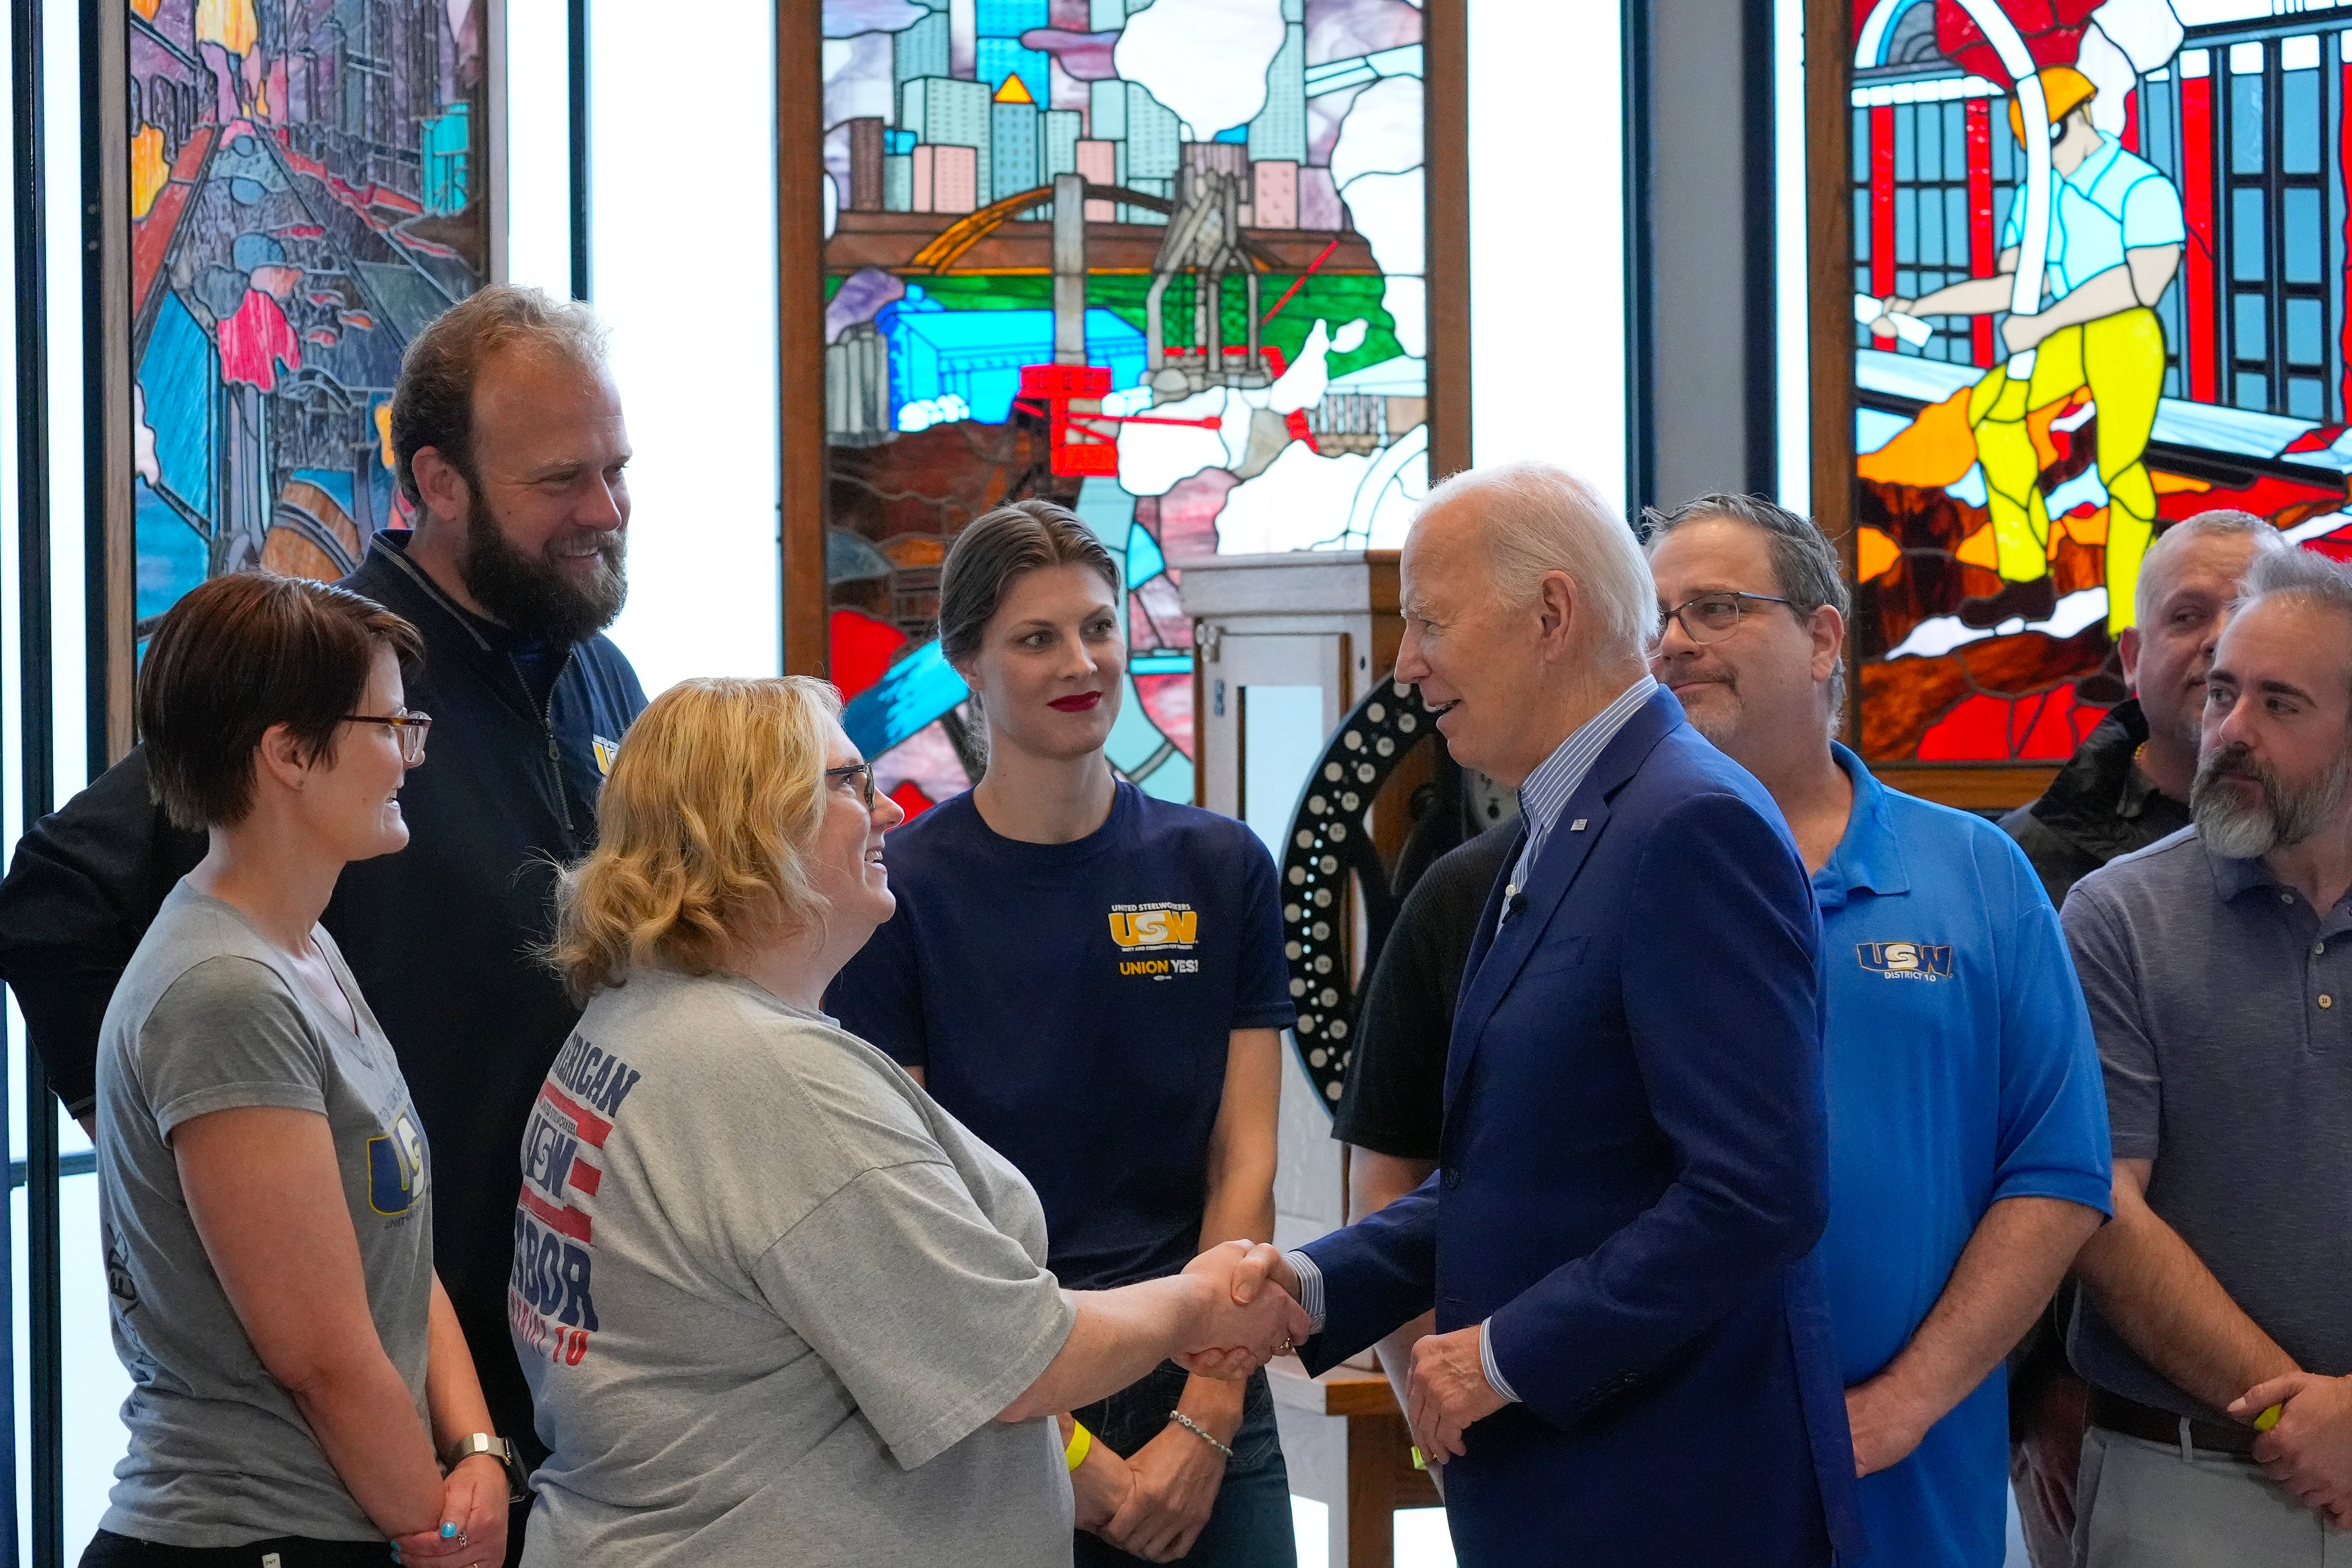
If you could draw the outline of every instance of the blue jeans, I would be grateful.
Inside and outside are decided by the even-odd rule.
[[[1271,1391],[1263,1371],[1253,1375],[1245,1387],[1243,1419],[1231,1446],[1234,1449],[1208,1521],[1182,1562],[1206,1568],[1297,1568],[1296,1542],[1286,1467],[1281,1452]],[[1130,1456],[1167,1427],[1188,1377],[1177,1364],[1170,1362],[1108,1399],[1074,1412],[1075,1418],[1121,1456]],[[1116,1549],[1090,1532],[1075,1534],[1074,1568],[1116,1568],[1145,1561]]]

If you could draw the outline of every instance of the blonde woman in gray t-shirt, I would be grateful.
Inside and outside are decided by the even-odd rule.
[[[1124,1387],[1171,1356],[1211,1376],[1241,1377],[1307,1332],[1303,1313],[1263,1281],[1271,1248],[1228,1242],[1176,1276],[1101,1292],[1064,1291],[1047,1268],[1044,1211],[1021,1173],[945,1112],[896,1064],[820,1011],[828,983],[895,908],[880,856],[884,831],[901,819],[839,727],[837,697],[821,681],[790,678],[689,680],[661,695],[635,722],[605,784],[596,850],[561,882],[555,954],[587,1009],[549,1075],[525,1134],[509,1317],[551,1458],[538,1472],[525,1568],[824,1564],[830,1568],[1029,1568],[1070,1561],[1075,1485],[1086,1487],[1088,1454],[1053,1417]]]
[[[400,1560],[413,1568],[496,1568],[504,1559],[509,1479],[466,1344],[432,1268],[430,1157],[396,1059],[330,935],[318,923],[345,863],[400,850],[409,837],[395,796],[407,769],[422,760],[425,717],[404,710],[402,667],[421,653],[414,628],[366,599],[323,584],[259,573],[215,577],[183,597],[152,636],[141,674],[139,715],[153,787],[174,822],[209,832],[209,854],[168,895],[115,989],[102,1026],[97,1072],[100,1214],[114,1341],[134,1386],[121,1411],[130,1446],[83,1568],[191,1568],[233,1562],[273,1568],[333,1568]]]

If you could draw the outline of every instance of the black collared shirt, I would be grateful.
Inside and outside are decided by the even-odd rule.
[[[1333,1137],[1390,1156],[1436,1162],[1441,1140],[1445,1064],[1455,1005],[1478,921],[1494,885],[1516,858],[1518,834],[1500,824],[1436,859],[1406,897],[1363,995],[1343,1096],[1334,1117]]]

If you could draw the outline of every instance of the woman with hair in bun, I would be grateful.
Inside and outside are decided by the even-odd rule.
[[[1125,688],[1118,569],[1095,534],[1066,508],[1034,499],[991,510],[957,537],[941,571],[940,650],[971,687],[987,735],[987,767],[978,784],[893,833],[887,859],[900,910],[846,969],[831,994],[843,1021],[920,1076],[938,1100],[1022,1170],[1045,1204],[1053,1269],[1069,1285],[1099,1289],[1170,1276],[1207,1247],[1271,1234],[1282,1029],[1293,1021],[1274,865],[1252,830],[1234,819],[1151,796],[1118,775],[1104,752]],[[1180,1559],[1217,1568],[1291,1568],[1297,1557],[1287,1481],[1265,1379],[1223,1384],[1166,1363],[1072,1415],[1122,1460],[1098,1489],[1081,1484],[1076,1559],[1086,1566]]]

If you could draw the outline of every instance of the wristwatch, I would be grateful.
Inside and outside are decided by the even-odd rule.
[[[458,1464],[470,1458],[486,1454],[499,1459],[509,1481],[509,1502],[524,1501],[530,1495],[525,1476],[511,1442],[500,1436],[477,1432],[462,1439],[451,1447],[444,1458],[443,1471],[445,1475],[454,1470]]]

